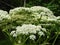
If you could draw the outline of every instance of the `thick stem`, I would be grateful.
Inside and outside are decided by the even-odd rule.
[[[58,33],[55,39],[52,44],[53,45],[54,45],[59,35]]]
[[[26,5],[26,0],[24,0],[24,8]]]

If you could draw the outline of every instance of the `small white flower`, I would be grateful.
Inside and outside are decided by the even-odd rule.
[[[19,30],[20,30],[20,26],[17,26],[16,29]]]
[[[46,32],[46,29],[44,28],[42,28],[42,31]]]
[[[0,20],[2,20],[6,18],[6,19],[10,19],[11,18],[10,15],[9,16],[7,11],[0,10]]]
[[[14,31],[13,31],[9,34],[12,35],[16,32]]]
[[[14,32],[13,37],[17,37],[17,34],[15,33]]]
[[[5,18],[10,19],[12,18],[8,15],[6,15]]]
[[[37,33],[39,34],[38,35],[42,36],[46,35],[41,31]]]
[[[31,40],[35,40],[36,38],[36,36],[35,35],[31,35],[29,36]]]
[[[20,39],[18,42],[19,43],[21,43]]]
[[[41,12],[40,15],[44,16],[45,14],[45,12]]]
[[[47,20],[48,17],[46,16],[42,16],[41,19],[43,20]]]
[[[57,19],[60,19],[60,16],[58,16]]]
[[[38,25],[38,27],[37,25],[35,30],[37,31],[40,31],[42,27]]]

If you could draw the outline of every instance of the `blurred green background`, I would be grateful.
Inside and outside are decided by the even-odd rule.
[[[46,7],[50,9],[54,12],[54,15],[59,16],[60,14],[60,0],[27,0],[25,1],[26,3],[25,7],[26,5],[26,7],[37,6],[42,6]],[[13,8],[17,7],[24,6],[24,0],[0,0],[0,9],[7,10],[8,11]]]

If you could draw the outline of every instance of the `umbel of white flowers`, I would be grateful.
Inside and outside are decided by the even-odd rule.
[[[30,16],[28,15],[34,16],[35,19],[37,19],[41,18],[41,20],[52,20],[52,21],[56,19],[56,15],[55,17],[53,13],[50,9],[40,6],[34,6],[29,8],[25,7],[18,7],[10,10],[9,14],[12,15],[25,15],[23,16],[27,15]],[[26,12],[26,13],[25,14],[25,12]],[[30,15],[30,13],[31,13],[31,14]]]
[[[32,35],[28,36],[31,37],[29,38],[33,40],[36,39],[36,36],[34,35],[33,34],[36,34],[38,32],[39,37],[40,36],[44,36],[45,34],[43,33],[46,32],[46,29],[41,27],[41,26],[38,25],[38,26],[30,24],[23,24],[22,26],[18,26],[16,27],[16,31],[13,31],[9,34],[12,35],[14,37],[20,36],[22,34],[23,35],[27,35],[32,34]],[[43,31],[44,31],[45,32],[43,32]]]
[[[40,6],[34,6],[30,8],[22,7],[18,7],[14,9],[11,9],[9,13],[11,14],[15,14],[19,12],[24,11],[30,12],[37,13],[41,15],[49,15],[47,16],[53,15],[53,12],[47,8]]]
[[[7,11],[0,10],[0,20],[2,20],[6,18],[6,19],[10,19],[10,16],[9,16]]]
[[[22,7],[18,7],[10,10],[9,15],[7,11],[0,10],[0,20],[2,20],[6,18],[7,19],[11,19],[11,15],[15,15],[13,17],[16,15],[22,15],[22,18],[24,15],[24,18],[27,13],[29,14],[26,16],[32,15],[30,16],[34,16],[34,19],[38,19],[41,18],[41,20],[56,21],[58,19],[60,19],[60,16],[56,17],[57,16],[54,16],[53,12],[47,8],[40,6],[34,6],[30,8]],[[26,12],[26,14],[22,14],[25,13]],[[30,15],[30,13],[31,13],[31,14]],[[17,16],[17,18],[18,18],[18,17]]]

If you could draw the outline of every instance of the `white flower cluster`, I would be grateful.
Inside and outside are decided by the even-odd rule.
[[[46,29],[41,27],[42,26],[37,26],[30,24],[23,24],[22,26],[18,26],[16,27],[16,31],[13,31],[9,34],[12,35],[14,36],[12,37],[16,37],[22,34],[23,35],[36,34],[37,32],[39,36],[44,36],[45,34],[43,33],[46,32]],[[30,37],[29,35],[30,39],[34,40],[35,38],[36,40],[36,36],[34,35],[30,35]],[[44,31],[45,32],[43,32],[43,31]]]
[[[16,29],[16,34],[19,34],[17,35],[22,34],[26,34],[26,35],[30,33],[36,34],[36,31],[40,31],[41,27],[42,26],[36,26],[31,24],[25,25],[27,24],[23,24],[21,27],[19,26],[16,27],[17,31]]]
[[[30,8],[20,7],[18,7],[14,9],[10,10],[9,14],[12,15],[16,15],[14,14],[18,15],[16,13],[20,12],[25,11],[33,13],[31,15],[35,17],[35,19],[38,18],[36,19],[40,18],[43,20],[48,19],[46,18],[52,19],[50,18],[55,18],[55,17],[52,11],[47,8],[40,6],[34,6]],[[24,13],[25,12],[23,12],[23,13]],[[43,17],[41,17],[41,16],[42,16]]]
[[[40,6],[34,6],[29,9],[34,12],[38,12],[38,10],[40,14],[43,15],[49,15],[47,16],[52,15],[54,14],[52,13],[54,12],[50,11],[50,9]]]
[[[34,6],[30,8],[26,8],[26,7],[17,7],[17,8],[13,9],[10,10],[9,14],[6,11],[0,10],[0,20],[4,19],[4,18],[10,19],[11,18],[11,15],[14,15],[13,18],[15,15],[18,15],[19,12],[19,15],[21,15],[20,13],[22,12],[24,12],[22,13],[23,16],[25,16],[25,14],[23,15],[23,13],[25,13],[26,10],[27,12],[31,12],[32,14],[30,14],[28,13],[29,15],[27,17],[29,17],[29,15],[30,15],[35,17],[33,17],[33,19],[41,19],[42,21],[47,20],[47,21],[55,21],[60,18],[59,16],[57,17],[53,15],[53,12],[49,10],[49,9],[41,6]],[[27,13],[26,13],[27,14]]]
[[[16,13],[26,10],[24,11],[29,11],[29,8],[22,7],[18,7],[14,9],[11,9],[9,13],[12,15],[15,15]]]
[[[6,19],[4,18],[10,19],[10,17],[6,11],[0,10],[0,20]]]
[[[28,37],[32,40],[35,40],[36,38],[36,36],[35,35],[31,35]]]

